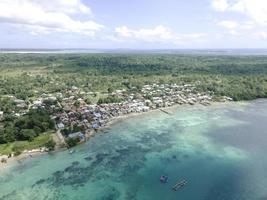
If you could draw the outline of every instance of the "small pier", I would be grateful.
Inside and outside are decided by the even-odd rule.
[[[204,106],[208,106],[212,104],[209,102],[201,102],[200,104]]]
[[[179,181],[171,188],[175,191],[176,191],[180,189],[185,186],[188,182],[185,180],[181,180],[183,181]]]
[[[165,110],[161,109],[158,109],[161,111],[166,114],[171,115],[173,114]]]

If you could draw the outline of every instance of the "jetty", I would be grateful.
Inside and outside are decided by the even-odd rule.
[[[183,181],[179,181],[171,188],[175,191],[176,191],[180,189],[185,186],[188,182],[185,180],[181,180]]]
[[[158,109],[161,111],[166,114],[170,115],[173,114],[165,110],[161,109]]]

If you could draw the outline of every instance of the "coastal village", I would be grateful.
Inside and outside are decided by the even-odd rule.
[[[95,93],[89,92],[85,92],[77,87],[73,86],[68,90],[63,93],[47,94],[40,94],[42,95],[29,103],[11,96],[8,97],[13,98],[19,112],[13,112],[14,116],[19,117],[25,115],[29,110],[33,109],[44,108],[49,110],[50,116],[55,122],[55,129],[57,130],[54,139],[59,147],[66,146],[66,140],[70,139],[75,139],[78,143],[83,142],[93,136],[100,129],[107,126],[113,119],[133,113],[138,113],[147,112],[151,110],[159,109],[164,112],[163,108],[175,105],[180,105],[187,104],[192,105],[197,104],[201,104],[205,106],[210,105],[213,101],[218,101],[218,98],[215,100],[212,92],[197,92],[195,85],[186,84],[182,85],[172,84],[152,84],[150,85],[144,85],[141,89],[137,90],[134,87],[131,91],[125,90],[127,89],[116,90],[109,93],[102,94],[103,98],[115,98],[117,102],[112,102],[108,103],[104,102],[88,102],[86,98],[91,95],[95,95]],[[228,97],[220,97],[219,101],[231,101],[232,99]],[[4,112],[0,111],[0,119],[4,117]],[[45,151],[45,149],[43,148],[38,151]]]

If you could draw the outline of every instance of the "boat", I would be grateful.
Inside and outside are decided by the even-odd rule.
[[[71,150],[70,149],[69,154],[73,154],[75,151],[76,150]]]
[[[172,189],[175,191],[179,190],[180,189],[186,185],[187,185],[188,182],[185,180],[181,180],[183,181],[178,181],[173,187]]]
[[[160,182],[163,183],[167,183],[168,181],[168,177],[164,175],[163,174],[160,178]]]

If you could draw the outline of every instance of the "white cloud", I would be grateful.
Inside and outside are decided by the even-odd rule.
[[[223,12],[225,17],[229,18],[229,14],[236,14],[231,16],[236,18],[233,20],[222,20],[216,24],[223,27],[227,30],[227,34],[238,36],[242,36],[245,38],[258,39],[262,39],[267,40],[267,0],[211,0],[213,8],[217,11]]]
[[[242,14],[246,16],[256,23],[263,26],[267,26],[267,1],[265,0],[231,0],[233,1],[225,0],[212,0],[212,5],[215,10],[223,12],[228,11],[230,12],[234,12]]]
[[[235,29],[239,26],[238,22],[229,20],[222,20],[224,21],[220,21],[218,24],[218,25],[223,27],[227,29],[231,29],[229,30]]]
[[[227,10],[229,5],[227,0],[213,0],[212,2],[212,6],[215,10],[219,11],[223,11],[222,12]]]
[[[37,34],[44,33],[46,34],[54,32],[69,32],[83,34],[93,36],[96,32],[101,30],[104,26],[95,22],[90,20],[84,21],[77,20],[73,18],[72,14],[81,14],[90,16],[91,12],[90,8],[85,5],[79,0],[37,0],[0,0],[0,23],[8,23],[16,26],[22,28],[27,29],[32,34]]]
[[[236,36],[247,35],[251,35],[251,31],[252,31],[252,33],[255,28],[256,27],[254,22],[250,21],[242,21],[240,22],[232,20],[224,20],[220,21],[216,24],[226,29],[228,34]]]
[[[254,35],[258,40],[258,38],[263,40],[267,40],[267,32],[258,32],[254,33]]]
[[[115,32],[116,32],[118,37],[148,42],[161,43],[165,43],[180,44],[188,42],[193,42],[202,41],[205,37],[206,35],[201,33],[185,34],[175,34],[172,30],[167,27],[160,25],[154,28],[150,29],[131,29],[126,26],[123,26],[115,28]]]
[[[255,23],[252,21],[244,21],[246,22],[242,22],[240,25],[240,28],[244,30],[251,30],[255,27]]]
[[[128,27],[124,26],[120,27],[117,27],[115,30],[120,36],[138,39],[149,41],[154,42],[152,41],[166,40],[170,39],[173,37],[171,31],[167,28],[163,26],[158,26],[153,29],[141,29],[137,30],[129,29]]]
[[[42,7],[45,11],[50,12],[61,12],[73,14],[78,13],[88,14],[92,14],[92,12],[90,8],[81,2],[81,0],[52,0],[54,1],[48,0],[31,0],[31,3]]]
[[[216,24],[226,29],[228,34],[235,36],[240,36],[242,33],[239,31],[238,31],[241,27],[239,23],[235,21],[228,20],[224,20],[219,22]]]
[[[248,16],[249,17],[255,22],[260,25],[262,25],[266,26],[267,24],[267,1],[265,0],[239,0],[231,6],[230,10],[238,12]]]

